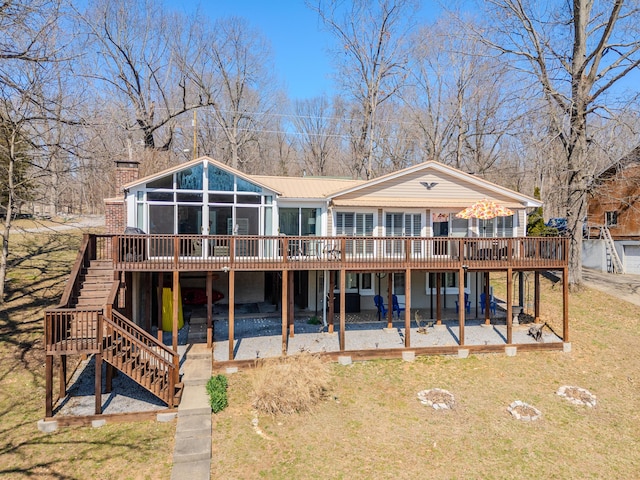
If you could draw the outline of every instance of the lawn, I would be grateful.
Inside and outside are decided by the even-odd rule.
[[[11,234],[11,270],[8,283],[8,298],[0,314],[0,478],[14,479],[158,479],[170,477],[175,423],[140,422],[125,424],[109,424],[101,428],[79,427],[61,429],[51,434],[40,433],[36,422],[44,417],[44,383],[43,310],[56,305],[76,254],[80,239],[78,235],[50,232],[46,234]]]
[[[273,417],[256,414],[252,408],[250,373],[233,374],[229,379],[229,408],[213,417],[213,446],[212,478],[322,479],[509,478],[637,478],[640,474],[640,360],[637,354],[640,337],[640,309],[590,289],[571,296],[570,311],[572,352],[519,353],[515,358],[502,355],[476,355],[463,360],[456,357],[423,357],[412,363],[397,361],[372,361],[345,366],[331,365],[332,385],[329,398],[307,414]],[[561,325],[561,288],[543,280],[542,319],[557,328]],[[439,412],[418,402],[417,391],[441,387],[455,395],[455,409]],[[598,397],[595,409],[573,405],[555,393],[562,384],[585,388]],[[528,423],[512,418],[506,408],[516,399],[530,404],[542,411],[542,419]],[[497,278],[495,288],[498,295],[504,279]],[[251,423],[257,417],[259,433]]]
[[[371,361],[348,366],[330,365],[331,385],[327,399],[307,413],[284,416],[257,415],[251,405],[251,371],[229,375],[229,407],[213,416],[213,446],[212,479],[335,479],[494,478],[637,478],[640,471],[640,359],[637,352],[640,341],[640,308],[589,289],[570,297],[571,352],[519,353],[515,358],[502,355],[473,355],[466,359],[439,356],[419,358],[413,363],[397,361]],[[39,433],[35,423],[44,416],[44,358],[42,346],[42,311],[56,302],[76,253],[79,237],[67,234],[13,236],[13,266],[9,285],[10,297],[0,315],[0,478],[116,479],[139,478],[166,479],[170,477],[175,425],[150,421],[125,424],[110,424],[98,429],[87,427],[63,428],[52,434]],[[542,319],[555,327],[561,324],[561,288],[542,280]],[[455,396],[456,404],[452,411],[436,411],[418,402],[417,392],[431,388],[445,388]],[[583,387],[597,395],[598,403],[594,409],[572,405],[555,393],[562,384]],[[515,420],[506,410],[513,400],[525,401],[542,411],[542,419],[528,423]],[[494,287],[498,296],[504,280],[496,276]]]

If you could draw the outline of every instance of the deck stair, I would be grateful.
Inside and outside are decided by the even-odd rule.
[[[49,358],[56,356],[64,358],[69,355],[77,354],[84,355],[95,354],[165,402],[170,407],[176,407],[180,403],[183,387],[179,380],[179,359],[178,354],[130,320],[116,309],[119,282],[111,261],[92,260],[79,270],[72,280],[78,288],[67,288],[73,292],[60,307],[45,311],[45,334],[46,352]],[[47,405],[47,411],[51,412],[51,405]]]
[[[81,287],[78,296],[70,298],[70,306],[83,309],[101,308],[106,304],[114,278],[114,271],[112,262],[109,260],[92,260],[87,268],[80,272],[80,281]]]
[[[103,359],[108,363],[122,372],[172,407],[179,405],[183,385],[177,382],[177,373],[178,363],[177,354],[122,315],[114,311],[111,318],[104,317]]]

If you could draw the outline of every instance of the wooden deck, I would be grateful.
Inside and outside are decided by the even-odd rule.
[[[117,235],[113,236],[96,236],[96,258],[112,260],[116,271],[231,271],[334,270],[367,271],[384,271],[414,269],[441,271],[465,269],[469,271],[513,270],[543,270],[560,269],[568,265],[568,239],[560,237],[481,238],[415,237],[341,237],[241,236],[160,235]]]

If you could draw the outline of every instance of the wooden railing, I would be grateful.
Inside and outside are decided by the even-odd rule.
[[[114,310],[110,318],[104,317],[104,330],[106,339],[103,359],[122,371],[142,386],[166,402],[169,406],[173,406],[173,397],[178,379],[179,367],[179,359],[178,355],[155,338]]]
[[[466,267],[472,269],[517,267],[524,268],[560,268],[568,264],[568,243],[565,237],[470,238],[428,237],[327,237],[160,235],[116,235],[111,242],[111,256],[116,270],[164,271],[181,270],[185,271],[230,270],[274,270],[289,269],[296,270],[335,269],[339,268],[379,270],[399,268],[449,269],[453,270]]]
[[[104,360],[117,368],[164,401],[170,406],[174,406],[175,388],[179,379],[179,355],[122,315],[113,307],[119,304],[119,281],[113,281],[105,310],[99,309],[88,310],[68,308],[59,308],[45,311],[45,349],[47,355],[92,354],[102,353]]]
[[[112,250],[111,245],[113,237],[109,235],[104,235],[84,234],[81,245],[73,265],[59,304],[59,308],[69,308],[79,294],[82,286],[82,274],[85,269],[89,268],[91,260],[112,260]]]
[[[84,354],[100,353],[102,346],[102,329],[103,311],[94,309],[90,310],[60,308],[45,311],[45,326],[44,324],[46,354],[51,355]]]

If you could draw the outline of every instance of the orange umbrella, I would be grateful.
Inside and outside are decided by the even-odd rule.
[[[468,207],[456,214],[457,218],[467,219],[474,218],[485,220],[491,219],[497,217],[509,216],[513,215],[513,211],[505,207],[487,199],[483,199]]]

